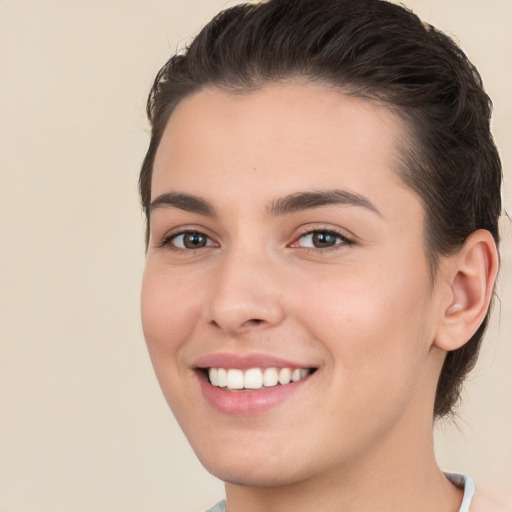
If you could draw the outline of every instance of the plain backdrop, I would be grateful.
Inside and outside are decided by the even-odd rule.
[[[217,0],[0,0],[0,512],[200,511],[223,496],[222,485],[202,469],[169,412],[153,375],[140,328],[139,289],[144,260],[143,225],[136,188],[139,169],[149,138],[144,109],[147,92],[159,67],[221,8],[234,3]],[[468,382],[457,422],[445,422],[437,428],[437,452],[443,469],[469,473],[480,484],[512,489],[512,231],[509,219],[503,218],[502,268],[496,313],[479,363]],[[512,0],[407,0],[406,5],[457,38],[478,67],[495,105],[493,125],[506,173],[505,207],[512,212]]]

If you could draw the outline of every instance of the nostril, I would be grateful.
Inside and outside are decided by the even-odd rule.
[[[261,319],[251,319],[245,322],[246,325],[255,325],[253,326],[259,325],[265,322]]]
[[[263,327],[266,323],[266,321],[262,319],[256,318],[252,319],[249,319],[244,322],[239,326],[238,330],[241,332],[245,332],[248,330],[255,329]]]
[[[244,326],[257,325],[264,323],[264,320],[260,319],[250,319],[243,322],[243,323],[240,327]],[[212,320],[211,323],[216,327],[222,328],[221,324],[215,320]]]

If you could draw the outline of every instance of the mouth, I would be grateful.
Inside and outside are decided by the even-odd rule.
[[[192,367],[195,371],[201,392],[207,403],[222,414],[238,416],[249,416],[262,414],[290,401],[295,394],[311,393],[312,385],[314,380],[313,375],[318,371],[320,367],[284,359],[267,354],[248,354],[216,353],[206,355],[198,359]]]
[[[201,369],[207,380],[214,387],[230,391],[253,391],[280,386],[285,386],[304,379],[316,371],[316,368],[269,367],[263,368],[258,367],[246,369],[214,367],[210,367]]]

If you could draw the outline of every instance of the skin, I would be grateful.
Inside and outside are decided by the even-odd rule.
[[[459,254],[442,260],[433,285],[424,250],[424,211],[420,200],[398,176],[398,142],[403,136],[401,122],[388,110],[366,100],[350,98],[323,86],[288,83],[268,86],[246,94],[232,94],[210,87],[183,100],[172,114],[156,155],[152,185],[152,200],[169,193],[189,194],[208,202],[213,212],[188,211],[182,206],[162,204],[152,210],[150,238],[142,291],[143,327],[151,358],[164,395],[199,459],[208,470],[225,481],[229,512],[316,510],[320,504],[323,511],[458,511],[463,495],[443,475],[435,462],[432,437],[432,414],[436,384],[446,350],[457,348],[484,316],[497,266],[492,239],[479,231]],[[219,412],[203,397],[198,380],[204,378],[195,365],[198,358],[217,353],[270,355],[317,369],[293,395],[269,410],[259,414],[235,415]],[[285,212],[269,212],[278,199],[299,193],[337,189],[365,198],[366,204],[333,204]],[[205,234],[207,245],[198,249],[179,248],[188,229]],[[315,247],[310,233],[335,232],[333,247]]]

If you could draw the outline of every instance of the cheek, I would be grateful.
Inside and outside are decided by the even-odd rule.
[[[402,295],[387,293],[379,287],[366,292],[360,288],[353,288],[346,282],[345,288],[334,293],[323,295],[325,301],[313,296],[309,302],[308,316],[311,320],[308,327],[314,338],[326,348],[331,362],[326,369],[329,373],[332,393],[325,392],[327,409],[335,412],[334,427],[357,436],[367,437],[378,436],[401,417],[417,397],[423,403],[428,353],[428,315],[419,314],[409,302],[417,293],[402,288]],[[374,418],[380,418],[378,425]]]
[[[197,325],[200,310],[197,291],[182,276],[171,273],[164,267],[153,267],[152,263],[148,260],[144,273],[142,285],[141,302],[142,325],[146,342],[153,367],[162,391],[172,411],[178,419],[186,408],[182,405],[190,402],[189,391],[192,375],[185,362],[187,358],[187,341],[192,337]]]
[[[307,287],[307,283],[302,283],[302,299],[297,302],[298,316],[307,319],[308,329],[320,343],[326,346],[335,364],[346,370],[347,379],[353,373],[355,378],[360,378],[359,371],[372,380],[408,373],[410,368],[422,363],[428,354],[431,319],[429,304],[430,291],[428,281],[408,274],[404,271],[396,272],[393,276],[373,275],[370,268],[366,268],[364,273],[358,274],[355,269],[335,280],[332,275],[328,282],[316,281],[314,286]]]
[[[157,358],[174,356],[196,325],[200,310],[199,292],[193,285],[176,274],[153,268],[152,263],[148,261],[144,272],[141,296],[141,309],[143,330],[153,364],[157,364]]]

